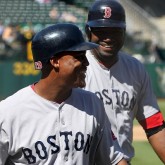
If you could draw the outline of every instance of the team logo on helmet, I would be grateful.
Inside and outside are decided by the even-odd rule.
[[[110,18],[111,16],[111,11],[112,11],[110,7],[105,7],[104,10],[104,16],[102,17],[106,18]]]
[[[41,70],[42,68],[42,62],[40,61],[38,61],[34,63],[36,71],[37,70]]]

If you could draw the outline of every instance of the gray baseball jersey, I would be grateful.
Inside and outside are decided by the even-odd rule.
[[[130,160],[134,155],[134,150],[132,146],[133,128],[133,119],[136,117],[138,121],[143,120],[158,112],[159,110],[156,100],[152,90],[149,76],[145,70],[144,66],[136,59],[132,57],[121,52],[119,52],[119,58],[118,62],[113,65],[110,69],[105,68],[105,67],[98,63],[92,54],[91,51],[87,51],[87,57],[90,64],[88,67],[87,72],[86,81],[86,85],[85,89],[95,93],[103,102],[105,107],[106,112],[111,123],[112,129],[119,142],[119,143],[123,150],[125,155],[125,159]]]
[[[60,104],[46,100],[35,93],[32,88],[29,86],[20,90],[15,94],[0,102],[0,164],[13,165],[33,164],[38,165],[92,165],[96,162],[96,165],[111,164],[115,165],[118,162],[123,158],[123,154],[120,152],[120,148],[112,137],[111,130],[106,125],[106,113],[100,113],[105,110],[103,104],[95,94],[79,89],[73,89],[71,96],[67,100]]]

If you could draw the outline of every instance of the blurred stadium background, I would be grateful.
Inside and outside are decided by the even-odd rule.
[[[0,0],[0,80],[0,100],[10,95],[19,89],[38,80],[40,73],[34,70],[32,61],[31,44],[31,40],[35,33],[42,29],[42,28],[58,22],[71,22],[77,24],[83,32],[85,37],[84,28],[87,16],[88,9],[94,1],[92,0],[17,0]],[[150,74],[156,96],[159,98],[165,98],[165,23],[165,5],[164,0],[158,0],[154,1],[148,0],[119,0],[124,7],[126,12],[127,32],[125,44],[123,49],[142,62]]]

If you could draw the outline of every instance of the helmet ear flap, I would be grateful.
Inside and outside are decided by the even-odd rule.
[[[87,24],[86,23],[85,30],[85,31],[89,41],[91,41],[91,29],[89,25]]]

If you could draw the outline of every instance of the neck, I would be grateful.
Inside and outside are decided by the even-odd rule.
[[[118,61],[118,55],[116,54],[117,55],[108,56],[104,56],[100,54],[97,50],[94,50],[92,51],[94,56],[100,64],[109,69],[110,68]]]
[[[46,82],[44,82],[46,81],[41,79],[38,83],[34,84],[34,90],[37,94],[46,99],[50,101],[57,102],[55,103],[60,103],[64,101],[71,95],[72,89],[65,86],[59,85],[57,84],[59,83],[54,84],[50,83],[53,81],[49,82],[50,81]]]

